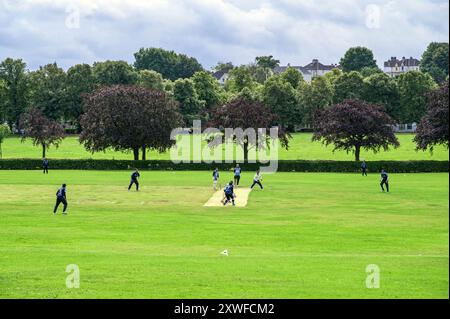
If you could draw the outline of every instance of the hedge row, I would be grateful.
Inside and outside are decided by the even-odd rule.
[[[235,163],[215,163],[211,164],[203,163],[185,163],[175,164],[170,161],[138,161],[116,160],[50,160],[50,169],[71,170],[130,170],[136,168],[143,170],[212,170],[217,167],[221,170],[229,170]],[[359,172],[361,163],[348,161],[278,161],[278,171],[283,172]],[[372,162],[367,162],[369,171],[378,172],[383,168],[392,173],[434,172],[449,172],[449,161],[374,161]],[[0,160],[0,170],[37,170],[42,168],[42,160],[25,159],[8,159],[4,160]],[[264,165],[255,163],[251,164],[240,164],[244,171],[252,171]]]

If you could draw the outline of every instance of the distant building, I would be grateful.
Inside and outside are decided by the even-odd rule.
[[[326,65],[320,63],[318,59],[313,59],[312,62],[304,66],[292,66],[289,64],[286,66],[281,66],[274,69],[274,73],[277,74],[284,72],[288,68],[293,68],[297,70],[302,74],[304,79],[307,83],[311,83],[313,78],[318,76],[322,76],[336,68],[340,68],[340,66],[336,64]]]
[[[219,84],[223,86],[226,83],[230,76],[229,74],[229,70],[223,69],[225,70],[220,70],[212,74],[214,78],[216,78]]]
[[[420,62],[419,60],[412,57],[408,58],[402,57],[401,61],[395,57],[391,57],[391,59],[385,62],[384,63],[384,72],[390,76],[390,77],[394,77],[398,76],[403,73],[405,73],[409,71],[419,71],[420,67]]]

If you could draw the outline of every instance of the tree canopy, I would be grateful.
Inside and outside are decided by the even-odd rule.
[[[449,82],[447,81],[443,82],[439,88],[433,91],[428,94],[428,105],[426,113],[418,125],[415,141],[419,150],[425,150],[430,149],[432,152],[435,145],[445,145],[448,150],[449,144]]]
[[[11,134],[11,131],[8,125],[6,123],[4,124],[0,124],[0,160],[2,157],[2,144],[5,138]]]
[[[45,117],[55,120],[62,118],[66,112],[67,100],[67,76],[64,70],[54,63],[43,66],[30,74],[31,100],[31,104],[35,107],[41,110]]]
[[[365,47],[357,46],[359,47],[353,47],[347,50],[344,56],[340,61],[340,64],[344,72],[359,71],[365,68],[378,68],[376,61],[374,58],[373,52],[369,49]]]
[[[174,82],[173,95],[174,99],[179,103],[180,112],[183,117],[183,122],[186,127],[191,127],[194,120],[200,120],[204,117],[205,105],[205,101],[200,100],[195,87],[194,82],[190,79],[179,79]]]
[[[42,146],[42,157],[46,158],[46,152],[52,145],[58,147],[64,137],[64,129],[59,123],[46,117],[40,109],[33,107],[21,116],[20,126],[24,132],[22,139],[23,140],[30,138],[35,146]]]
[[[402,123],[418,123],[425,113],[427,103],[426,94],[437,86],[429,74],[416,71],[411,71],[402,74],[396,78],[400,95],[399,102],[399,111],[396,112],[397,116]]]
[[[317,112],[315,115],[313,140],[317,141],[321,141],[326,145],[334,144],[334,150],[343,150],[355,153],[355,160],[359,162],[361,149],[370,150],[377,153],[380,149],[388,150],[390,146],[398,147],[399,143],[392,127],[394,123],[393,119],[387,114],[382,106],[372,104],[359,100],[346,100],[341,103]]]
[[[101,86],[119,85],[120,84],[128,85],[135,84],[137,81],[138,76],[134,69],[131,65],[124,61],[108,61],[102,62],[95,62],[93,65],[93,74],[96,82]]]
[[[139,159],[139,149],[143,150],[143,159],[146,159],[147,148],[163,152],[172,146],[174,141],[170,140],[170,135],[173,130],[181,125],[181,118],[176,104],[164,91],[152,90],[137,86],[116,85],[101,88],[86,96],[86,113],[82,116],[81,123],[83,130],[80,136],[80,141],[86,149],[92,152],[104,151],[109,148],[119,151],[133,151],[135,161]]]
[[[244,131],[248,129],[253,129],[255,133],[260,129],[270,130],[277,121],[277,115],[272,112],[270,108],[266,106],[261,102],[248,100],[244,97],[239,97],[223,105],[215,108],[210,121],[207,127],[220,128],[242,129]],[[253,147],[263,147],[263,145],[257,145],[257,140],[245,135],[240,138],[235,135],[220,139],[220,142],[225,143],[230,141],[235,143],[243,149],[244,157],[244,161],[248,161],[248,152]],[[289,141],[290,135],[279,126],[278,135],[281,145],[287,149]],[[270,136],[268,133],[265,137],[266,147],[268,147],[270,140]],[[216,146],[214,143],[209,145]]]
[[[443,82],[449,75],[449,43],[445,43],[431,42],[428,46],[422,56],[420,64],[421,71],[429,73],[436,82],[439,83]]]
[[[178,54],[173,51],[169,51],[159,48],[142,48],[134,54],[135,60],[134,67],[139,70],[153,70],[161,74],[165,78],[174,81],[180,78],[189,78],[196,72],[203,71],[203,68],[197,60],[184,54]]]
[[[279,77],[273,77],[268,79],[264,85],[262,91],[262,101],[267,106],[277,115],[279,125],[280,125],[285,129],[293,130],[296,125],[301,123],[301,109],[298,91],[294,89],[290,83]]]
[[[352,71],[348,73],[342,73],[335,79],[334,84],[334,103],[340,103],[347,99],[360,99],[363,97],[364,89],[364,80],[360,73],[355,71]]]
[[[29,93],[28,78],[26,71],[26,63],[19,59],[8,58],[0,63],[0,80],[2,83],[2,94],[3,98],[0,102],[4,120],[8,122],[12,127],[13,123],[17,127],[19,124],[21,114],[23,113],[27,105]]]

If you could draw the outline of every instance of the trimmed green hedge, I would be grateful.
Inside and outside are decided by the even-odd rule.
[[[170,161],[138,161],[116,160],[50,160],[50,169],[69,170],[129,170],[135,168],[142,170],[213,170],[216,166],[221,170],[229,170],[235,164],[231,163],[210,164],[202,163],[187,163],[175,164]],[[278,171],[283,172],[359,172],[361,163],[348,161],[278,161]],[[449,172],[449,161],[375,161],[371,162],[367,162],[368,166],[369,172],[378,172],[383,168],[392,173],[434,172]],[[42,161],[30,159],[6,159],[0,161],[0,170],[37,170],[42,168]],[[254,164],[240,164],[243,170],[250,171],[257,170],[261,165],[256,163]]]

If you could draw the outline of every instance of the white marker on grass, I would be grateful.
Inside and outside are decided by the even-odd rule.
[[[227,249],[222,252],[220,253],[225,256],[226,256],[230,255],[229,254]]]

